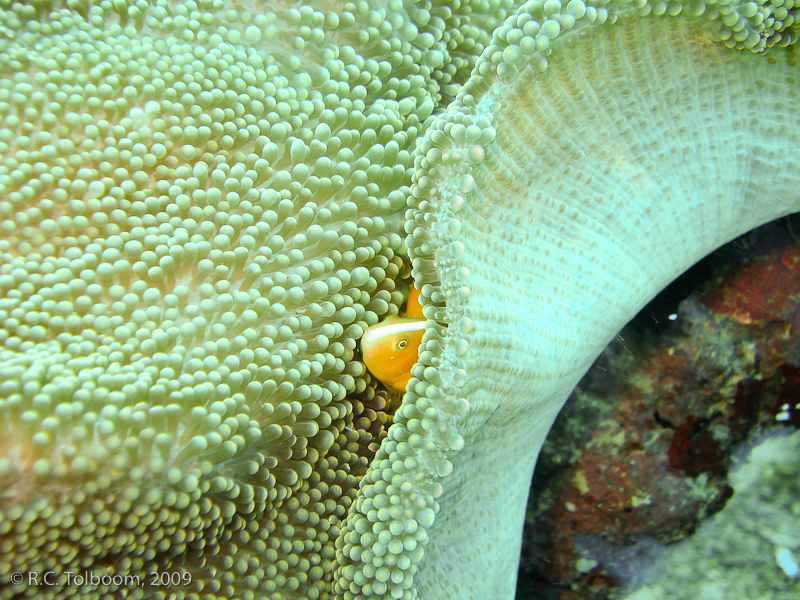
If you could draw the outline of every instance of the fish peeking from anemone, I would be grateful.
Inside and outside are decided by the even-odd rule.
[[[419,291],[412,285],[410,289],[404,313],[400,316],[391,316],[367,329],[361,340],[361,349],[364,362],[371,374],[387,388],[392,404],[399,405],[411,375],[411,369],[417,361],[419,348],[423,337],[425,321],[419,301]]]

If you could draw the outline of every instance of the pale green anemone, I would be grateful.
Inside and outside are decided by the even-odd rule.
[[[335,584],[344,597],[433,598],[513,598],[529,480],[542,442],[568,394],[616,332],[667,283],[713,249],[761,223],[800,209],[800,110],[793,7],[691,3],[596,3],[529,2],[499,28],[456,100],[434,121],[417,151],[406,230],[408,249],[429,322],[403,403],[364,480],[337,546],[343,564]],[[402,593],[408,572],[414,573],[414,592]]]
[[[314,7],[261,1],[248,6],[221,2],[68,2],[0,3],[0,428],[0,596],[117,598],[124,592],[134,597],[317,598],[328,595],[335,565],[334,541],[364,472],[391,418],[354,351],[364,328],[396,309],[401,299],[393,284],[403,267],[400,219],[406,203],[415,143],[437,105],[454,97],[505,11],[498,2],[481,18],[479,7],[427,12],[396,1],[374,9],[363,2]],[[57,585],[39,588],[15,585],[12,573],[48,573]],[[88,569],[97,575],[137,576],[97,586],[65,576]],[[152,581],[151,573],[164,573],[170,585]]]
[[[71,1],[0,4],[0,416],[0,596],[247,598],[507,598],[513,596],[524,503],[538,449],[565,397],[611,336],[666,283],[714,247],[755,225],[798,209],[798,113],[793,0],[779,3],[529,1],[514,14],[514,2],[253,3]],[[404,249],[398,219],[409,197],[406,245],[429,321],[418,364],[394,426],[355,351],[364,328],[398,309]],[[50,572],[60,583],[51,587],[14,586],[13,572]],[[65,579],[65,572],[123,575],[99,586]],[[176,574],[166,587],[149,574]]]

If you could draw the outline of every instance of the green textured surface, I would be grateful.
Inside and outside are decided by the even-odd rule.
[[[795,42],[794,5],[772,3],[528,2],[516,15],[513,1],[342,3],[313,7],[298,3],[68,1],[0,4],[0,482],[0,597],[115,597],[260,598],[497,598],[513,595],[522,511],[537,450],[565,396],[611,335],[658,289],[695,260],[740,231],[798,208],[796,68],[791,51],[748,52]],[[402,211],[409,196],[407,247],[429,320],[422,351],[395,427],[385,438],[390,417],[354,350],[365,327],[396,311],[402,297],[394,286],[403,268]],[[83,571],[140,575],[145,584],[14,586],[12,572]],[[145,580],[153,570],[188,575],[166,589]]]
[[[0,576],[4,592],[43,597],[117,598],[122,589],[135,596],[319,598],[333,571],[333,540],[388,418],[353,353],[360,333],[400,303],[392,281],[401,268],[401,238],[384,219],[403,207],[414,140],[447,78],[413,64],[420,55],[377,13],[312,11],[308,7],[228,6],[221,2],[68,4],[48,15],[47,4],[11,6],[0,18],[5,34],[0,43],[0,232],[0,335],[5,348],[0,355],[0,477],[4,491],[0,509]],[[68,585],[64,573],[83,571],[137,575],[142,585]],[[12,572],[52,572],[60,585],[36,588],[8,585]],[[151,572],[180,572],[180,585],[151,585]],[[398,50],[382,62],[369,58],[387,43]],[[392,16],[395,29],[411,26]]]

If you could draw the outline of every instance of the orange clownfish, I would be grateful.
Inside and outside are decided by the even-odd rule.
[[[410,371],[418,358],[418,350],[423,337],[425,321],[422,317],[422,311],[418,301],[419,292],[412,286],[410,290],[405,313],[406,317],[391,316],[383,321],[368,328],[361,339],[361,344],[363,359],[369,371],[395,395],[402,395],[411,376]]]

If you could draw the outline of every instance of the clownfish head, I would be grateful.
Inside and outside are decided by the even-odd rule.
[[[383,321],[368,328],[361,339],[361,347],[364,362],[371,373],[391,390],[403,392],[411,377],[410,370],[417,361],[419,348],[424,332],[425,319],[403,318],[391,316]]]

